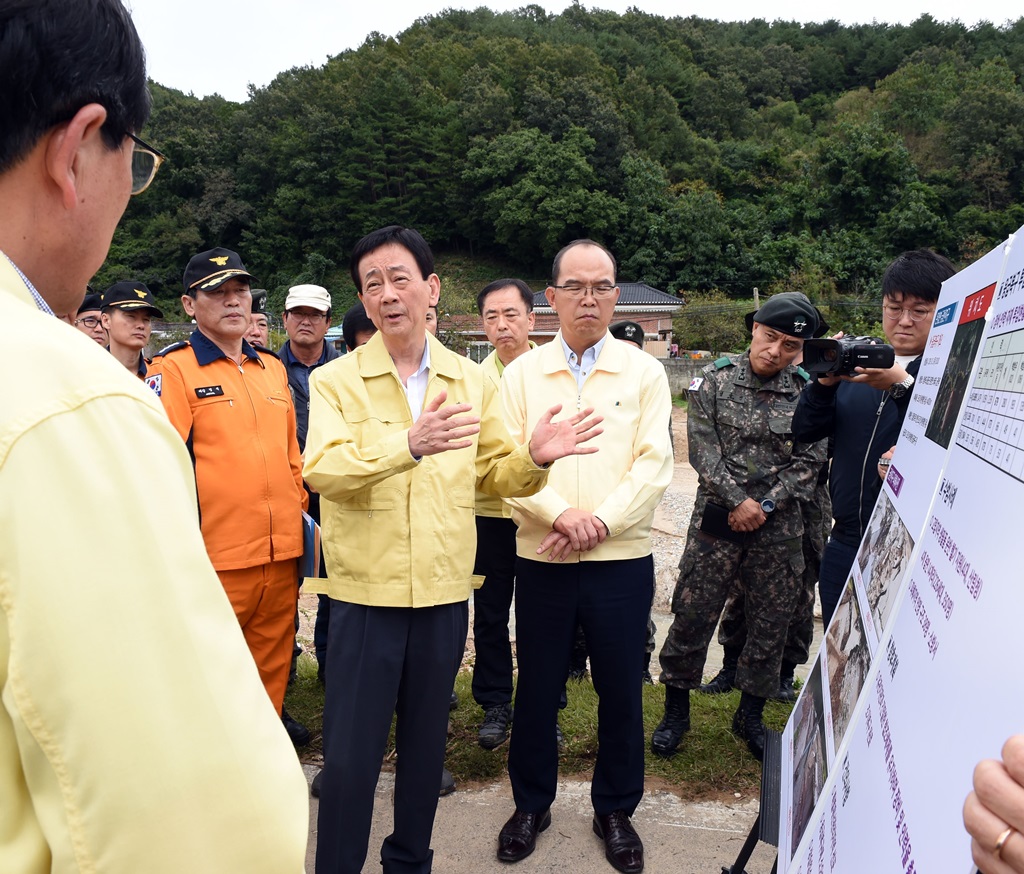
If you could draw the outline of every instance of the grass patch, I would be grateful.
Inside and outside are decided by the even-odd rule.
[[[659,779],[685,799],[715,799],[738,792],[746,796],[756,795],[760,786],[761,766],[731,731],[732,716],[739,704],[740,694],[737,690],[725,695],[691,694],[691,731],[686,735],[677,755],[665,760],[649,751],[649,737],[663,716],[664,688],[660,686],[643,686],[643,700],[647,777]],[[508,743],[490,752],[477,745],[477,733],[482,712],[471,697],[471,672],[461,671],[455,683],[460,705],[451,714],[451,730],[447,745],[446,762],[460,786],[507,780]],[[589,679],[568,683],[568,706],[558,717],[565,739],[565,750],[560,756],[560,775],[590,776],[597,753],[597,696]],[[303,761],[318,761],[322,751],[322,723],[323,691],[316,678],[316,664],[312,657],[304,653],[299,660],[298,677],[286,696],[287,710],[313,733],[313,743],[301,752]],[[768,702],[763,719],[770,728],[782,731],[793,705],[779,702]],[[387,762],[391,759],[394,748],[393,731],[388,746]]]

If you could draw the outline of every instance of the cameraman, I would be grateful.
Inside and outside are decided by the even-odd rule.
[[[834,442],[829,481],[834,524],[822,558],[819,581],[823,623],[826,629],[841,595],[881,487],[877,464],[880,457],[891,450],[897,441],[928,336],[942,283],[957,271],[944,256],[922,248],[904,253],[888,266],[882,279],[884,335],[897,356],[892,368],[858,368],[854,376],[819,376],[800,395],[793,423],[793,438],[804,443],[829,438]]]

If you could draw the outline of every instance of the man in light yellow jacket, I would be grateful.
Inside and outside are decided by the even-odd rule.
[[[298,874],[302,869],[308,825],[304,778],[284,730],[267,697],[200,536],[190,459],[152,391],[88,337],[53,316],[78,310],[89,278],[100,268],[128,197],[145,189],[158,168],[157,154],[135,138],[150,113],[142,45],[121,0],[35,0],[0,6],[0,78],[4,89],[0,147],[0,320],[11,332],[0,348],[0,794],[0,871],[21,874],[234,872]]]
[[[548,404],[561,403],[568,408],[592,407],[603,416],[604,431],[593,443],[601,448],[599,455],[565,459],[553,464],[546,487],[534,496],[510,500],[517,525],[516,621],[519,676],[508,767],[517,809],[499,834],[498,859],[516,863],[533,852],[538,834],[548,827],[558,778],[557,747],[553,726],[578,620],[586,636],[594,685],[599,696],[598,753],[592,784],[595,833],[604,840],[606,858],[617,870],[634,874],[643,868],[643,847],[630,819],[643,793],[644,743],[640,682],[648,613],[653,595],[653,564],[650,531],[656,506],[672,477],[672,456],[666,423],[672,409],[665,368],[647,353],[612,338],[608,330],[619,294],[614,257],[605,248],[589,240],[577,240],[556,255],[546,297],[558,315],[560,330],[553,341],[516,359],[505,370],[500,385],[506,421],[515,439],[523,440]]]
[[[380,331],[363,347],[314,371],[303,476],[320,495],[331,611],[324,724],[325,762],[321,781],[316,870],[320,874],[359,874],[365,862],[376,786],[393,714],[397,713],[396,740],[398,755],[394,801],[394,830],[380,850],[383,874],[424,874],[431,870],[430,839],[444,759],[449,699],[466,639],[475,547],[474,488],[496,495],[527,495],[544,486],[548,464],[563,456],[596,451],[581,444],[601,432],[586,409],[553,423],[560,406],[550,407],[518,449],[503,424],[496,387],[476,363],[452,353],[426,331],[426,311],[439,300],[440,284],[428,244],[416,230],[389,225],[358,241],[351,255],[351,274],[367,314]]]

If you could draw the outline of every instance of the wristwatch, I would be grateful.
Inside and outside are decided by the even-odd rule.
[[[893,398],[901,398],[907,393],[915,381],[913,376],[908,374],[903,380],[890,386],[887,390]]]
[[[767,515],[771,514],[776,509],[776,505],[774,501],[770,499],[764,499],[760,501],[760,506],[763,512]]]

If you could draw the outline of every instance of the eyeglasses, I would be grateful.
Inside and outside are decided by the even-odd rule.
[[[891,320],[900,320],[906,312],[914,323],[920,322],[931,317],[933,313],[933,308],[906,308],[894,305],[883,305],[884,316]]]
[[[579,299],[585,296],[588,289],[596,299],[601,299],[609,297],[614,291],[617,286],[606,284],[588,286],[574,283],[563,285],[553,285],[552,288],[565,292],[566,295],[573,299]]]
[[[93,330],[101,324],[101,319],[96,317],[83,317],[75,320],[74,324],[76,325],[83,324],[91,330]]]
[[[132,196],[140,194],[148,188],[162,163],[166,160],[166,156],[130,132],[125,135],[135,143],[132,158]]]
[[[315,323],[327,318],[327,313],[319,312],[302,312],[294,310],[286,310],[286,314],[290,317],[295,319],[297,322],[308,321]]]

